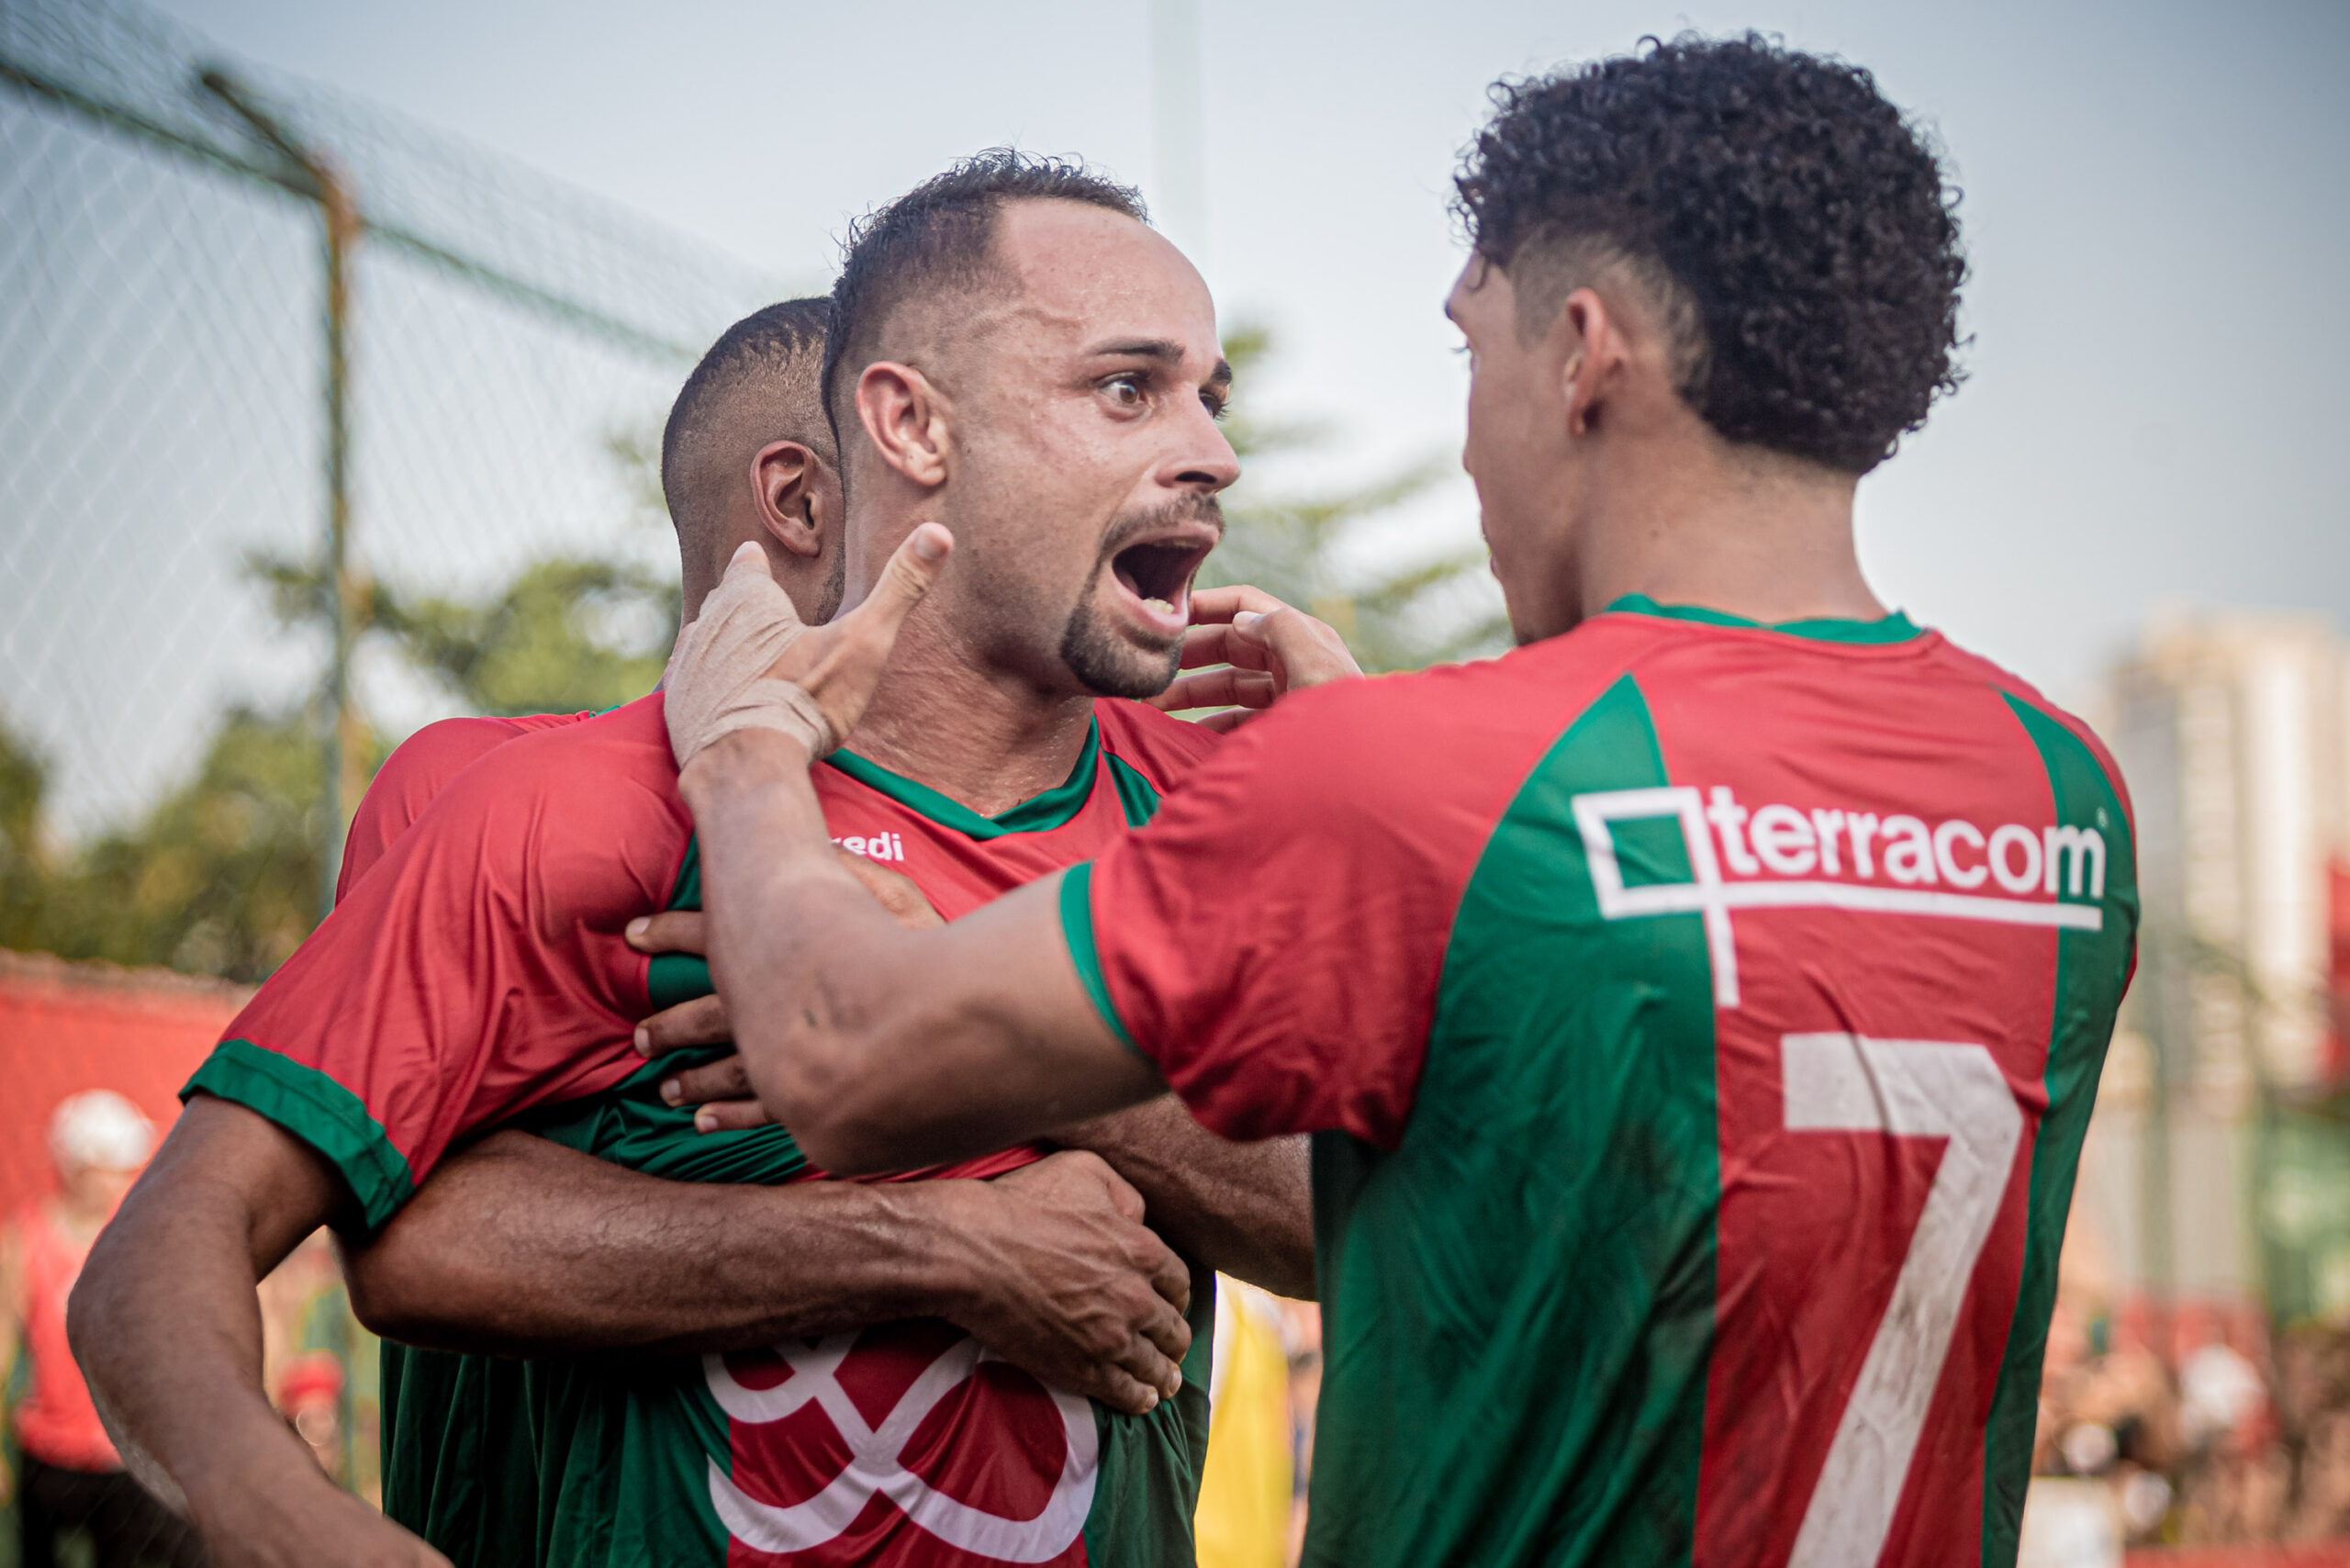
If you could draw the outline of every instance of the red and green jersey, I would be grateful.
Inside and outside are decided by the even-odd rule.
[[[1569,633],[1489,663],[1307,691],[1237,734],[1153,823],[1064,881],[1063,924],[1095,1002],[1211,1127],[1238,1138],[1313,1130],[1325,1355],[1306,1561],[1351,1567],[2009,1563],[2014,1560],[2058,1249],[2098,1070],[2132,960],[2138,908],[2127,801],[2110,761],[2087,730],[2011,676],[1899,618],[1766,626],[1631,599]]]
[[[597,718],[434,725],[395,753],[356,821],[337,911],[259,993],[188,1088],[243,1103],[295,1132],[338,1167],[372,1229],[393,1215],[450,1147],[490,1126],[518,1124],[604,1158],[674,1180],[780,1182],[818,1177],[779,1126],[701,1136],[655,1090],[682,1062],[643,1063],[629,1044],[639,1018],[710,989],[700,959],[635,955],[621,937],[628,919],[659,907],[699,907],[697,859],[656,696]],[[897,1323],[755,1355],[514,1361],[386,1350],[386,1509],[464,1564],[976,1564],[1186,1562],[1204,1432],[1212,1282],[1202,1275],[1194,1289],[1195,1356],[1185,1394],[1144,1418],[1125,1418],[1039,1384],[945,1323]],[[947,918],[1102,849],[1143,821],[1215,737],[1132,703],[1102,701],[1069,780],[992,820],[845,752],[814,773],[819,797],[842,845],[906,873]],[[994,1175],[1039,1157],[1025,1148],[930,1174]]]

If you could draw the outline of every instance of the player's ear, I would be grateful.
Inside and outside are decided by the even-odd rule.
[[[868,365],[859,377],[855,399],[861,424],[884,462],[920,487],[932,489],[947,478],[947,400],[922,372],[905,364],[884,361]]]
[[[827,519],[821,516],[822,463],[821,457],[803,443],[785,439],[766,444],[755,455],[751,466],[755,503],[762,526],[785,550],[811,559],[821,554]]]
[[[1563,396],[1567,432],[1572,436],[1584,435],[1597,423],[1603,394],[1605,352],[1614,338],[1606,301],[1590,287],[1571,292],[1554,322],[1549,348],[1558,358],[1557,376]]]

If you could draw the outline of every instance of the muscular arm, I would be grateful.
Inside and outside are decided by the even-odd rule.
[[[1228,1142],[1202,1127],[1172,1095],[1164,1095],[1147,1103],[1056,1132],[1054,1143],[1095,1152],[1136,1187],[1147,1203],[1149,1224],[1184,1254],[1224,1272],[1282,1295],[1311,1301],[1316,1290],[1308,1144],[1301,1136],[1249,1143]]]
[[[775,1187],[672,1182],[644,1175],[527,1134],[501,1131],[445,1161],[406,1209],[375,1238],[345,1253],[355,1313],[379,1335],[435,1349],[521,1355],[631,1350],[698,1352],[740,1349],[911,1316],[956,1316],[976,1287],[950,1194],[916,1183],[890,1188],[821,1182]]]
[[[1203,1129],[1171,1095],[1054,1132],[1053,1143],[1095,1152],[1137,1189],[1146,1203],[1148,1223],[1188,1258],[1280,1294],[1311,1299],[1315,1271],[1307,1148],[1301,1137],[1235,1144]],[[765,1121],[739,1054],[680,1070],[670,1081],[672,1103],[699,1105],[714,1126],[754,1126]],[[645,1021],[639,1035],[648,1054],[681,1047],[734,1043],[722,1000],[711,996],[688,1002]],[[911,881],[855,857],[840,856],[834,861],[858,879],[901,927],[934,931],[943,924]],[[629,938],[641,951],[707,953],[707,918],[699,912],[668,912],[637,923]]]
[[[150,1489],[194,1518],[216,1564],[442,1564],[446,1561],[327,1479],[304,1443],[269,1405],[261,1385],[262,1333],[255,1289],[260,1279],[312,1230],[342,1215],[350,1201],[334,1171],[303,1143],[244,1108],[200,1095],[192,1102],[93,1250],[71,1297],[68,1333],[95,1399],[129,1468]]]
[[[1052,1383],[1136,1411],[1179,1384],[1174,1367],[1188,1347],[1186,1273],[1178,1259],[1139,1223],[1144,1203],[1095,1159],[1075,1154],[997,1183],[944,1181],[870,1186],[822,1181],[778,1187],[677,1182],[643,1175],[520,1132],[498,1132],[447,1160],[382,1234],[346,1255],[354,1310],[378,1334],[442,1350],[548,1355],[619,1350],[705,1351],[743,1348],[913,1316],[942,1316]]]

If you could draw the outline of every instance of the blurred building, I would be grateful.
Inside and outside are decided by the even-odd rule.
[[[2092,715],[2117,756],[2133,797],[2144,912],[2138,975],[2113,1045],[2084,1163],[2076,1218],[2121,1332],[2154,1335],[2169,1355],[2221,1337],[2256,1355],[2271,1324],[2350,1317],[2350,1121],[2342,1009],[2350,906],[2350,647],[2324,619],[2269,611],[2156,620],[2133,655],[2113,671]]]

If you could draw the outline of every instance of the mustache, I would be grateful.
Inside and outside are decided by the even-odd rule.
[[[1125,513],[1114,519],[1105,532],[1097,560],[1105,563],[1135,543],[1174,523],[1203,521],[1214,524],[1220,541],[1226,525],[1218,497],[1195,494],[1143,510]]]

